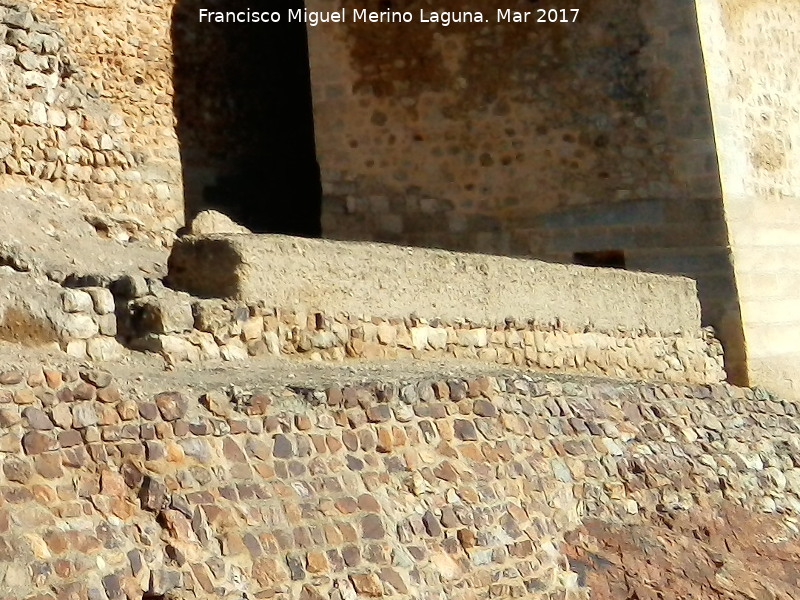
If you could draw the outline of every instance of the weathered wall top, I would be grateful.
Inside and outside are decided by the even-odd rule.
[[[217,235],[181,238],[174,247],[169,264],[169,284],[200,295],[233,298],[307,310],[402,317],[414,313],[423,318],[464,319],[480,322],[500,322],[509,317],[559,323],[564,327],[580,330],[589,325],[601,330],[642,329],[672,333],[678,330],[694,333],[700,330],[700,310],[694,281],[685,278],[565,265],[557,265],[531,260],[367,243],[338,242],[271,235]]]

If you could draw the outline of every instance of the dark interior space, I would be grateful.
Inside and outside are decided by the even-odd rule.
[[[626,269],[626,264],[624,251],[620,250],[603,250],[605,251],[579,252],[574,253],[574,263],[578,265],[593,267],[602,267]]]
[[[306,29],[302,22],[288,23],[288,9],[303,9],[303,0],[271,0],[267,8],[246,0],[178,0],[173,10],[172,33],[174,60],[174,103],[183,172],[186,223],[202,209],[214,208],[254,231],[317,237],[321,236],[321,190],[319,168],[316,158]],[[280,23],[213,23],[199,21],[199,9],[211,11],[267,10],[280,12]]]

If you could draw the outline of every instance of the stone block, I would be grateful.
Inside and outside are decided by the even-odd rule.
[[[95,337],[87,341],[86,346],[86,352],[91,359],[99,361],[110,361],[117,360],[125,355],[125,347],[112,337]]]
[[[191,303],[188,298],[174,296],[167,298],[146,297],[134,302],[132,309],[139,318],[140,332],[145,333],[170,334],[188,332],[193,328],[194,324]]]
[[[115,309],[115,304],[113,295],[109,289],[100,287],[92,287],[84,290],[91,298],[94,310],[97,314],[102,315],[113,313]]]
[[[89,293],[82,290],[74,289],[67,289],[62,292],[61,301],[63,310],[68,313],[93,313],[93,300]]]
[[[99,326],[92,316],[85,314],[74,313],[65,315],[61,323],[60,332],[60,337],[65,340],[86,340],[95,336],[99,333]]]
[[[4,24],[11,28],[25,30],[29,30],[34,24],[34,19],[32,13],[28,10],[17,10],[9,12],[3,17],[2,22]]]

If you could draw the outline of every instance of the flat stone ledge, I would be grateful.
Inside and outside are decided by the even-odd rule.
[[[700,331],[700,309],[695,282],[689,278],[547,263],[534,260],[369,243],[320,240],[267,234],[255,235],[242,234],[183,237],[175,243],[169,261],[169,285],[205,297],[227,298],[309,311],[400,317],[413,313],[423,318],[462,319],[481,323],[501,321],[506,318],[534,320],[576,329],[589,325],[598,330],[639,329],[670,335],[678,331],[695,334]]]

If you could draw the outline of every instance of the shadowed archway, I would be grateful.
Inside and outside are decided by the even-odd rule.
[[[319,170],[316,158],[306,28],[302,22],[288,23],[288,9],[304,8],[302,0],[272,0],[267,7],[283,16],[279,23],[219,23],[199,22],[199,10],[240,12],[263,8],[246,0],[178,0],[173,10],[172,24],[174,100],[183,174],[186,221],[190,221],[200,210],[211,208],[222,212],[254,231],[317,237],[321,235],[321,194]]]

